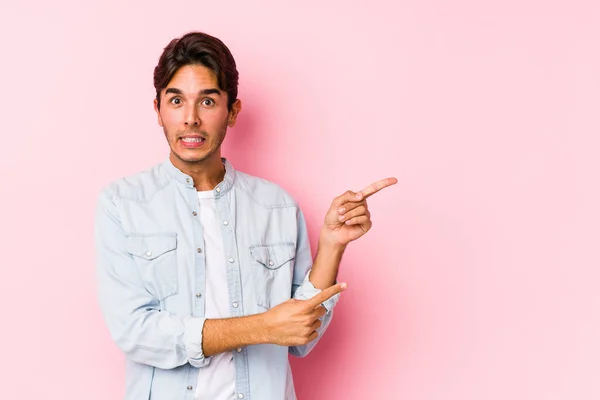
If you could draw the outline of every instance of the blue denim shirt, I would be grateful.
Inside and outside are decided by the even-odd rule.
[[[175,167],[169,160],[146,171],[114,182],[101,191],[96,212],[95,235],[99,303],[111,336],[126,356],[126,400],[175,400],[194,399],[198,369],[209,365],[211,357],[204,357],[202,350],[202,331],[205,320],[205,267],[203,229],[198,217],[199,203],[193,179]],[[225,179],[213,189],[226,256],[222,266],[227,269],[229,308],[232,318],[260,313],[291,298],[307,299],[321,292],[308,281],[312,258],[303,214],[295,201],[282,189],[274,183],[236,171],[227,160],[223,159],[226,170]],[[269,344],[248,346],[234,351],[236,397],[240,399],[259,400],[295,399],[288,355],[305,356],[316,344],[317,340],[303,346],[285,347]],[[340,296],[336,296],[323,304],[328,311],[322,320],[319,337],[325,332],[332,318],[333,308]]]

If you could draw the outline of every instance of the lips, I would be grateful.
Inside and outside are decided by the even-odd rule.
[[[184,136],[180,138],[183,147],[190,148],[195,148],[200,147],[205,143],[206,139],[200,136],[194,135],[190,135],[188,136]]]

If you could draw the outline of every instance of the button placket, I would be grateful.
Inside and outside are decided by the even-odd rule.
[[[229,207],[229,202],[227,198],[223,196],[224,188],[219,196],[215,196],[219,219],[222,224],[222,229],[226,254],[225,262],[228,263],[228,284],[231,316],[243,316],[243,299],[241,289],[241,279],[240,264],[241,260],[237,251],[236,239],[233,231],[235,218],[235,213],[231,214]],[[242,347],[232,350],[235,358],[236,383],[237,389],[234,396],[239,399],[244,399],[249,391],[248,387],[249,375],[247,368],[243,367],[247,364],[247,353]]]
[[[195,220],[193,224],[193,232],[194,242],[189,251],[195,253],[193,267],[194,267],[193,282],[194,280],[193,290],[189,295],[192,300],[192,315],[198,317],[204,316],[205,310],[205,304],[204,297],[206,289],[205,286],[205,277],[206,273],[205,264],[205,258],[206,244],[202,239],[204,236],[202,223],[194,223],[197,221],[199,222],[200,208],[200,204],[198,198],[197,192],[193,186],[189,186],[190,205],[195,204],[192,208],[191,213]]]

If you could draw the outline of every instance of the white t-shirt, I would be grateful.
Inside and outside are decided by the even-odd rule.
[[[199,217],[204,229],[204,246],[203,253],[205,258],[206,272],[206,281],[204,297],[205,305],[205,317],[210,318],[229,318],[229,302],[227,278],[227,266],[225,262],[225,257],[220,224],[219,224],[213,191],[198,191],[200,210]],[[231,400],[235,398],[235,371],[232,351],[212,356],[209,366],[200,368],[196,387],[195,400]]]

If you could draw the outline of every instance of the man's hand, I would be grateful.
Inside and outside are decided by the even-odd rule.
[[[372,225],[366,199],[374,194],[387,187],[397,183],[397,178],[386,178],[370,185],[358,192],[349,191],[334,199],[326,215],[325,220],[320,239],[324,243],[344,247],[350,242],[359,238],[365,234],[370,229]]]
[[[320,304],[346,289],[346,283],[340,283],[327,288],[310,299],[304,300],[291,299],[272,308],[264,313],[264,322],[266,330],[266,342],[283,346],[293,346],[304,345],[317,338],[318,334],[316,330],[322,325],[319,319],[325,315],[326,309]]]

